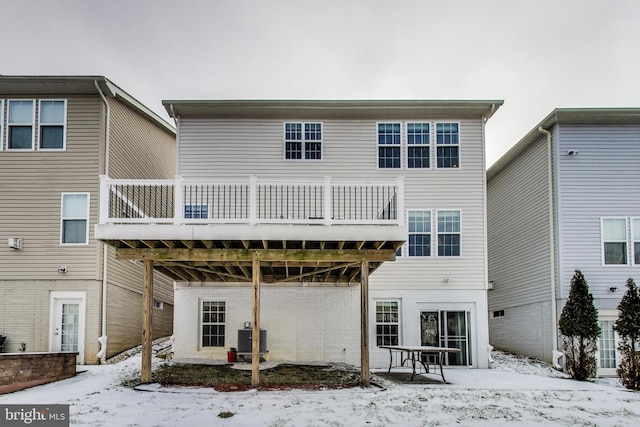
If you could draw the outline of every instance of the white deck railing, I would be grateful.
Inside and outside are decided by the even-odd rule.
[[[404,225],[404,182],[402,177],[390,182],[376,182],[333,180],[329,176],[319,180],[263,180],[251,175],[246,180],[187,180],[177,177],[173,180],[134,180],[112,179],[100,175],[100,224],[198,224],[243,223],[255,225],[261,223],[306,224],[371,224]]]

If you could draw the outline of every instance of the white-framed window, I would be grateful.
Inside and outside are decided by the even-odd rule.
[[[204,219],[209,218],[209,209],[208,205],[204,204],[189,204],[184,206],[184,219]]]
[[[4,102],[1,98],[0,101],[0,151],[4,151],[4,126],[3,128],[4,122]]]
[[[33,150],[34,146],[34,121],[35,117],[34,100],[21,99],[19,100],[8,100],[7,107],[8,107],[7,122],[7,150]]]
[[[430,122],[409,122],[407,125],[407,139],[407,168],[430,168]]]
[[[602,218],[601,227],[602,251],[602,259],[604,265],[628,265],[627,254],[627,218]]]
[[[437,226],[438,256],[460,256],[461,248],[461,214],[459,210],[437,210]]]
[[[459,138],[459,123],[453,122],[443,122],[441,123],[436,123],[436,162],[437,168],[460,168]]]
[[[378,163],[378,168],[401,168],[401,122],[394,122],[392,123],[378,123],[377,126]]]
[[[162,301],[155,299],[153,299],[153,308],[160,310],[162,310],[164,307],[164,305]]]
[[[323,133],[322,123],[285,122],[284,125],[284,151],[286,160],[322,160]]]
[[[632,218],[632,233],[633,253],[634,253],[633,260],[634,265],[640,265],[640,218]]]
[[[84,245],[88,244],[89,228],[89,193],[62,193],[61,204],[61,244],[66,245]]]
[[[389,345],[399,345],[399,338],[400,324],[399,305],[398,301],[376,301],[376,346]]]
[[[39,100],[39,141],[38,148],[42,150],[64,150],[66,147],[66,100]]]
[[[418,257],[431,256],[431,210],[409,210],[407,215],[408,225],[408,256],[413,257]]]
[[[201,347],[225,347],[226,305],[225,301],[202,301],[201,308]]]

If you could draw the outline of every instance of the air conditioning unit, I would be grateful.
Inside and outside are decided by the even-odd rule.
[[[8,238],[8,247],[12,249],[21,250],[23,249],[23,239],[20,237],[10,237],[12,238]]]
[[[252,328],[246,328],[244,329],[239,329],[238,333],[237,354],[252,354]],[[259,353],[262,354],[267,353],[267,330],[260,329],[259,349]]]

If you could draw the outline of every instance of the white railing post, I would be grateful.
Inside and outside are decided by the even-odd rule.
[[[400,226],[404,226],[404,177],[402,176],[397,178],[396,183],[397,198],[396,202],[397,204],[396,208],[397,212],[397,224]]]
[[[108,177],[105,175],[99,175],[100,182],[99,205],[99,224],[106,224],[109,220],[109,186]]]
[[[249,180],[249,223],[254,226],[257,222],[257,175],[250,175]]]
[[[331,193],[331,186],[332,184],[330,176],[325,176],[324,179],[324,225],[332,225],[332,215],[331,204],[332,200]]]
[[[174,182],[174,212],[173,221],[175,225],[182,224],[184,219],[183,194],[183,178],[176,174]]]

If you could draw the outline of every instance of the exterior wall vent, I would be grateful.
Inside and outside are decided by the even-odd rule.
[[[10,237],[12,238],[8,238],[8,247],[12,249],[21,250],[23,249],[23,239],[20,237]]]

